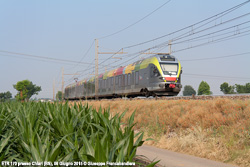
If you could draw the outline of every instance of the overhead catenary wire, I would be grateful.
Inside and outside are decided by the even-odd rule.
[[[175,39],[181,38],[186,34],[193,34],[195,30],[199,29],[199,28],[203,27],[208,24],[216,20],[217,20],[222,17],[232,12],[230,12],[230,11],[226,13],[217,18],[215,18],[211,20],[206,23],[203,24],[199,26],[194,28],[193,26],[192,29],[192,30],[182,34],[177,37],[176,37],[173,39],[171,40],[177,40]],[[233,11],[237,9],[237,8],[233,10],[231,11]],[[248,3],[247,1],[246,3]]]
[[[229,40],[242,37],[249,35],[250,30],[247,30],[245,31],[234,33],[232,32],[228,33],[220,34],[216,36],[204,38],[203,39],[201,38],[194,38],[186,40],[172,44],[171,45],[181,44],[182,43],[189,42],[193,42],[202,40],[206,40],[206,39],[210,41],[199,44],[191,46],[177,50],[173,50],[172,53],[183,51],[194,48],[210,44],[212,44]],[[166,45],[158,46],[156,46],[162,49],[160,50],[162,50],[169,46],[169,44],[164,44]],[[216,37],[223,36],[221,35],[225,35],[227,34],[231,34],[231,35],[216,39]],[[240,30],[246,29],[246,28],[244,28]],[[246,27],[248,28],[250,27]]]
[[[182,60],[180,59],[181,62],[190,61],[200,61],[209,60],[220,59],[232,57],[236,57],[246,55],[250,55],[250,52],[244,52],[246,53],[241,53],[224,56],[212,57],[203,58],[193,59],[186,59]]]
[[[245,55],[250,54],[250,52],[244,52],[246,53],[241,53],[235,54],[224,56],[215,57],[211,58],[212,57],[201,59],[195,59],[181,60],[179,61],[190,61],[194,60],[195,61],[202,60],[217,59],[227,58],[232,57]],[[132,58],[124,62],[117,65],[115,66],[118,67],[125,64],[130,61],[136,58],[141,55],[143,54],[141,53],[137,53],[137,55],[132,57]],[[215,40],[214,42],[216,42]],[[118,62],[117,60],[116,62]]]
[[[170,2],[172,0],[168,0],[168,1],[164,3],[160,6],[145,16],[137,21],[133,23],[122,29],[108,35],[103,36],[98,38],[98,39],[102,39],[107,38],[122,32],[135,25],[142,21],[157,11]]]
[[[114,67],[110,67],[106,69],[109,70],[117,68],[123,64],[126,63],[131,60],[136,58],[138,57],[132,57],[131,59],[125,62],[123,62],[119,64]],[[89,75],[87,74],[91,74],[91,73],[84,71],[86,72],[81,75],[78,77]],[[113,64],[117,62],[119,62],[119,60],[115,60],[117,61],[113,62]],[[104,69],[105,67],[104,66],[99,69]],[[90,68],[88,71],[91,70]]]
[[[205,40],[200,38],[208,36],[210,36],[217,33],[222,32],[226,30],[238,27],[245,24],[250,23],[250,21],[247,21],[236,25],[234,25],[230,27],[229,27],[216,31],[202,35],[200,35],[200,36],[189,39],[187,39],[182,41],[176,42],[171,43],[171,45],[174,45],[187,42],[191,42],[195,40]],[[233,30],[235,31],[226,32],[228,33],[219,34],[215,36],[206,38],[205,39],[216,37],[227,34],[231,33],[235,33],[237,31]],[[243,30],[249,28],[250,28],[250,26],[249,26],[236,30],[239,31]]]
[[[219,42],[223,40],[227,40],[232,38],[228,38],[234,36],[245,33],[243,31],[242,33],[230,35],[230,36],[225,37],[215,40],[211,42],[205,43],[199,45],[197,46],[202,46],[203,45],[212,43]],[[142,52],[137,52],[137,54],[134,54],[137,56],[134,56],[130,59],[118,65],[118,66],[126,63],[133,59],[137,58],[139,55],[142,55]],[[178,51],[174,51],[174,52],[178,52],[183,50],[179,50]],[[187,49],[191,49],[189,48],[185,48],[185,50]],[[249,34],[244,34],[244,36],[247,35]],[[247,31],[245,32],[250,32],[248,31]],[[195,46],[191,47],[192,48]],[[239,37],[241,37],[240,35]]]
[[[212,44],[225,41],[233,39],[242,37],[250,35],[250,33],[242,34],[244,33],[238,33],[240,34],[235,34],[225,37],[210,41],[200,44],[192,46],[177,50],[173,51],[173,53],[174,53],[187,50],[202,46],[210,44]],[[246,31],[246,32],[250,32],[250,31]]]
[[[102,64],[113,57],[122,50],[122,48],[120,49],[109,57],[109,58],[106,59],[100,63],[98,64]]]
[[[126,49],[134,47],[148,43],[152,42],[156,40],[158,40],[165,37],[175,34],[184,30],[195,26],[202,23],[215,17],[218,17],[218,18],[215,19],[221,18],[217,16],[223,15],[224,17],[224,15],[222,14],[227,13],[227,14],[245,5],[250,2],[250,0],[248,0],[244,2],[231,8],[219,13],[207,18],[200,21],[191,25],[185,27],[175,31],[161,36],[150,40],[139,43],[124,47],[122,48]]]
[[[80,71],[80,74],[75,75],[68,80],[72,81],[75,76],[81,77],[86,75],[91,74],[87,71],[91,71],[94,69],[89,67],[92,65],[89,65],[89,66],[84,69],[85,70],[80,70],[75,73],[79,73]],[[107,67],[114,68],[117,66],[103,65],[104,66],[100,67],[100,69],[103,69]],[[94,60],[90,63],[93,64],[94,64]]]
[[[88,54],[90,50],[93,46],[94,42],[94,40],[93,40],[90,46],[85,53],[78,63],[72,68],[70,69],[73,69],[77,67],[82,61],[83,59],[84,61],[84,59]],[[69,69],[68,68],[68,70],[69,70]]]
[[[226,14],[229,13],[234,10],[246,4],[250,1],[245,1],[245,2],[238,5],[234,7],[222,12],[218,14],[203,20],[199,22],[192,25],[192,26],[197,25],[212,18],[217,17],[217,16],[222,14],[226,15],[224,14],[226,11]],[[232,19],[226,21],[214,26],[209,27],[199,31],[199,32],[194,33],[191,35],[195,35],[194,34],[202,32],[215,27],[218,26],[222,25],[227,23],[238,19],[246,16],[250,14],[250,13],[248,13],[243,15],[242,15]],[[155,46],[141,51],[134,54],[134,55],[141,52],[145,52],[145,51],[154,49],[160,46],[158,45],[159,46]],[[101,63],[99,64],[101,64],[106,61],[110,59],[115,55],[117,54],[115,54],[111,56],[105,60]],[[180,37],[178,39],[174,39],[177,40],[182,39],[188,37],[189,35],[188,36]],[[122,47],[125,48],[130,48],[128,47]],[[204,23],[202,26],[205,25]],[[188,28],[187,27],[185,28],[184,29]],[[119,52],[121,49],[118,51]],[[128,56],[127,54],[126,57]],[[189,27],[191,26],[187,26]],[[162,45],[161,43],[160,45]]]
[[[72,81],[74,78],[76,76],[80,77],[84,75],[81,75],[84,73],[80,73],[79,75],[75,75],[71,77],[71,78],[66,81],[67,83]],[[85,72],[91,70],[90,66],[92,66],[90,65],[84,70],[83,71]],[[91,63],[92,64],[94,63],[94,59]],[[80,72],[82,71],[78,71],[76,73]]]
[[[211,29],[215,27],[220,26],[222,25],[230,22],[241,18],[249,15],[250,13],[246,13],[248,14],[244,14],[240,16],[238,16],[232,19],[230,19],[226,21],[216,25],[212,26],[209,27],[201,30],[190,35],[188,35],[184,37],[182,37],[178,39],[176,39],[176,41],[193,35],[196,34],[200,33],[209,29]],[[140,51],[133,54],[127,55],[125,56],[127,57],[135,55],[139,53],[149,51],[147,50],[152,50],[157,48],[164,47],[164,45],[168,46],[170,44],[167,42],[165,42],[154,46]],[[249,23],[249,21],[245,22],[244,22],[240,24],[225,28],[226,29],[220,30],[223,31],[224,31],[230,28],[236,27],[244,24]],[[117,54],[114,54],[107,59],[102,62],[102,63],[110,59],[115,55]],[[213,33],[209,33],[206,35],[211,35]],[[195,37],[195,39],[199,38],[200,37]],[[203,36],[199,36],[201,37],[205,36],[205,35],[201,35]],[[172,44],[178,44],[176,43],[178,42],[174,43]],[[118,52],[121,50],[122,50],[121,48]],[[219,32],[220,32],[220,31],[216,31]]]
[[[242,33],[246,33],[250,31],[243,31],[245,32],[240,32],[236,34],[231,35],[221,38],[207,42],[197,45],[189,47],[186,48],[173,51],[172,52],[172,53],[177,52],[178,52],[190,49],[201,46],[214,43],[221,42],[223,41],[232,39],[237,38],[248,35],[249,34],[244,34]],[[156,45],[150,48],[145,49],[138,52],[135,53],[141,53],[158,48],[162,48],[161,50],[169,46],[169,43],[165,42],[164,43]],[[136,54],[130,54],[132,55],[128,55],[128,56],[132,56]],[[177,44],[179,43],[175,43],[173,44]],[[204,36],[199,36],[202,37]],[[195,38],[196,39],[199,37]],[[187,41],[189,40],[184,40]],[[241,35],[242,34],[244,35]],[[239,36],[240,35],[242,36]],[[233,38],[230,38],[231,37]]]
[[[230,76],[220,76],[214,75],[200,74],[196,74],[185,73],[181,74],[184,76],[188,76],[201,77],[209,77],[213,78],[228,79],[233,79],[246,80],[250,80],[250,78],[244,77],[238,77],[232,76],[234,77]]]
[[[236,56],[245,55],[250,53],[250,52],[247,52],[243,53],[235,54],[233,55],[223,56],[211,58],[206,58],[203,60],[207,59],[211,59],[226,58]],[[136,58],[140,55],[142,55],[142,53],[138,53],[137,56],[135,56],[128,60],[124,62],[117,65],[116,66],[117,68],[122,65],[123,65],[132,60]],[[117,62],[119,62],[119,60],[114,61]],[[107,69],[109,70],[113,69],[111,68]],[[184,61],[186,60],[182,60],[180,61]],[[196,61],[198,61],[197,59]],[[88,74],[90,74],[89,72]],[[245,79],[244,77],[243,79]]]
[[[164,45],[169,45],[169,41],[173,41],[172,42],[180,40],[184,38],[186,38],[190,36],[192,36],[196,34],[199,34],[200,33],[208,30],[222,25],[233,21],[239,19],[243,17],[245,17],[249,15],[250,15],[250,11],[249,13],[244,14],[236,17],[232,19],[230,19],[219,24],[212,26],[206,28],[191,34],[178,38],[169,40],[166,42],[164,42],[162,43],[149,48],[147,49],[153,49],[158,47],[162,47]],[[249,22],[248,20],[247,23]]]
[[[230,40],[237,38],[243,37],[249,35],[250,35],[250,33],[246,33],[249,32],[250,32],[250,30],[242,32],[241,33],[235,34],[221,38],[217,39],[210,40],[210,41],[195,45],[194,45],[184,48],[177,50],[173,50],[172,53],[180,52],[183,51],[191,49],[198,47],[199,47],[207,45],[216,43],[225,41]],[[165,45],[162,46],[158,48],[162,48],[159,50],[162,50],[166,48],[167,47],[169,46],[167,45],[163,46]]]
[[[80,70],[75,73],[79,73],[80,71],[80,74],[75,75],[66,81],[69,82],[73,81],[73,79],[75,76],[80,77],[82,77],[88,75],[92,73],[93,75],[93,72],[89,72],[89,71],[93,71],[93,68],[90,68],[91,65],[89,65],[89,66],[84,69],[85,70]],[[104,66],[100,67],[100,69],[103,69],[107,67],[111,68],[115,68],[117,66],[106,65],[102,65]],[[95,61],[94,59],[91,63],[92,64],[94,64],[94,60]]]
[[[194,33],[190,34],[187,35],[182,37],[176,38],[171,39],[171,41],[175,41],[185,38],[189,36],[193,36],[192,35],[200,33],[213,28],[216,27],[220,26],[224,24],[227,24],[228,23],[236,20],[247,16],[250,15],[250,11],[249,13],[244,14],[231,19],[225,21],[220,23],[213,26],[211,26],[201,30]]]
[[[133,55],[137,54],[138,55],[133,58],[129,59],[129,60],[118,65],[115,67],[120,67],[118,66],[121,65],[132,60],[133,59],[137,58],[137,57],[142,54],[139,54],[143,52],[142,51],[132,54]],[[229,37],[223,37],[225,38],[221,38],[217,40],[211,41],[213,42],[217,42],[223,39],[227,39]],[[237,26],[244,24],[242,23],[228,28],[225,29],[227,29]],[[231,37],[236,35],[238,34],[234,34],[232,35],[228,36]],[[119,60],[118,60],[113,63],[119,62]],[[222,30],[218,31],[215,32],[221,32]],[[114,67],[112,67],[108,69],[114,68]],[[102,62],[108,61],[106,60]],[[245,32],[240,33],[242,34]],[[148,50],[146,49],[147,50],[142,50],[144,51]],[[118,53],[120,51],[119,49]],[[111,58],[113,56],[112,54]],[[208,34],[209,35],[212,33]],[[247,23],[246,21],[245,23]],[[225,30],[224,28],[223,30]],[[247,30],[246,32],[248,32]],[[210,41],[209,43],[211,43]],[[202,45],[204,45],[203,43]],[[210,57],[209,59],[211,59]],[[102,68],[104,68],[103,66]]]
[[[25,59],[30,60],[42,62],[51,63],[61,64],[62,66],[62,64],[72,66],[76,63],[69,62],[68,63],[66,62],[60,62],[53,60],[47,60],[39,59],[28,57],[21,57],[17,55],[10,55],[4,54],[0,54],[0,56],[9,57],[21,59]]]
[[[183,43],[187,43],[200,41],[214,39],[220,36],[224,36],[225,35],[235,33],[233,34],[238,34],[242,33],[241,31],[246,29],[250,29],[250,26],[246,27],[240,29],[236,31],[235,30],[233,31],[228,32],[219,34],[212,36],[211,36],[212,34],[205,35],[209,37],[207,37],[203,36],[206,38],[199,37],[199,38],[197,37],[190,39],[178,42],[173,44],[171,42],[171,45],[174,45]]]
[[[50,60],[62,62],[63,62],[71,63],[78,64],[76,63],[83,64],[95,65],[88,62],[81,62],[70,60],[62,59],[47,57],[40,56],[34,55],[23,53],[8,51],[4,50],[0,50],[0,52],[11,54],[14,54],[12,55],[8,55],[11,56],[18,56],[16,55],[30,57],[41,59]]]
[[[120,65],[124,65],[125,63],[130,61],[136,58],[138,58],[138,56],[142,55],[141,53],[146,51],[150,49],[150,50],[157,49],[162,49],[162,45],[161,47],[157,46],[155,47],[153,47],[146,49],[143,50],[129,55],[124,56],[124,59],[123,60],[128,58],[129,56],[133,56],[132,58],[126,61],[123,61]],[[235,10],[240,7],[244,5],[250,1],[244,1],[246,2],[242,3],[241,4],[227,10],[226,10],[229,14],[231,11],[229,10]],[[113,55],[106,59],[102,62],[99,64],[101,65],[108,60],[109,60],[114,56],[117,54],[113,54]],[[229,37],[225,37],[227,38],[219,39],[216,41],[211,42],[209,43],[214,43],[219,41],[220,40],[224,40],[229,39]],[[244,17],[244,15],[231,19],[232,21],[235,20],[239,19],[240,17]],[[186,38],[186,36],[182,37],[177,40]],[[118,62],[121,60],[116,60],[113,64]],[[205,28],[205,29],[202,30],[204,31],[209,30],[207,29],[209,28]],[[213,17],[217,17],[216,19],[218,19],[218,15],[218,14]],[[221,14],[224,13],[225,15],[225,11],[223,12],[221,12]],[[115,66],[118,67],[119,67],[119,65],[119,64]],[[204,21],[199,22],[202,23],[204,23]],[[227,22],[223,22],[222,24],[225,23]],[[121,49],[118,51],[117,51],[118,53]],[[112,67],[108,69],[114,68]],[[188,34],[187,38],[189,36]],[[247,15],[250,13],[246,14]],[[213,27],[215,26],[210,26]],[[195,38],[198,39],[200,38]],[[211,16],[210,18],[212,18]],[[220,23],[219,25],[221,25]],[[217,24],[216,26],[218,26]],[[125,48],[124,46],[123,48]],[[229,23],[229,20],[228,21]],[[190,26],[189,27],[190,29]]]

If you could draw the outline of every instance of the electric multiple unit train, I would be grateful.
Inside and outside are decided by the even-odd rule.
[[[173,56],[166,54],[157,54],[146,59],[135,62],[135,63],[112,70],[99,75],[98,78],[98,92],[97,97],[100,98],[126,97],[144,96],[176,96],[180,91],[182,87],[181,83],[181,79],[182,69],[180,62]],[[64,98],[67,100],[84,99],[89,98],[87,99],[96,98],[95,89],[95,77],[90,78],[82,80],[67,86],[65,89],[65,93]]]

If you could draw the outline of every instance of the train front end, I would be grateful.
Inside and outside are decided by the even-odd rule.
[[[159,95],[163,95],[176,96],[180,92],[182,87],[181,82],[181,78],[182,68],[180,62],[173,56],[166,54],[162,54],[164,55],[157,55],[158,63],[159,61],[158,70],[160,74],[159,79],[159,87],[160,89],[155,93]]]

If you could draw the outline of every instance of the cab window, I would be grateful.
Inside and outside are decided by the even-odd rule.
[[[151,66],[150,72],[151,70],[150,75],[152,77],[156,77],[160,76],[160,74],[156,66]]]

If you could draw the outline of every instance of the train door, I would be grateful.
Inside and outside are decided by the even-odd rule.
[[[128,81],[127,82],[129,92],[131,89],[131,74],[129,72],[128,77]]]
[[[134,70],[131,75],[131,86],[132,92],[135,88],[135,77],[133,76],[135,76],[134,72],[135,74]]]
[[[109,78],[111,79],[111,93],[114,94],[115,86],[114,81],[114,77]]]
[[[115,79],[115,87],[114,92],[115,90],[114,94],[117,94],[119,89],[118,84],[118,76],[115,76],[114,81]]]
[[[150,70],[149,74],[150,72],[149,80],[149,84],[156,83],[159,79],[160,74],[156,66],[152,64],[150,66]]]
[[[124,74],[124,93],[127,93],[127,90],[126,92],[128,85],[128,75],[126,74]]]
[[[149,69],[145,69],[142,80],[143,80],[143,85],[146,89],[148,87],[149,83],[150,74],[149,73]]]

